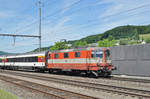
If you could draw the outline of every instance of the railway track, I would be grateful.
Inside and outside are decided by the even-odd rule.
[[[137,89],[122,87],[115,86],[103,84],[92,83],[80,81],[72,80],[63,79],[59,78],[51,77],[39,76],[38,74],[38,76],[34,74],[30,75],[32,74],[26,74],[20,73],[12,72],[10,73],[17,76],[28,77],[35,79],[43,80],[53,82],[65,84],[75,86],[86,88],[94,90],[100,90],[113,93],[118,94],[125,95],[129,95],[135,97],[143,98],[147,98],[150,99],[150,91]],[[9,74],[8,71],[7,73]]]
[[[110,80],[114,80],[125,81],[137,82],[142,83],[150,83],[150,80],[146,79],[142,79],[134,78],[128,78],[116,77],[111,77]]]
[[[4,76],[0,75],[0,79],[2,80],[18,86],[25,89],[31,90],[33,92],[39,93],[44,95],[45,96],[49,98],[47,99],[96,99],[95,97],[91,97],[91,96],[84,95],[77,93],[73,92],[60,89],[55,88],[48,86],[47,86],[40,84],[35,83],[23,80],[14,78],[12,77]]]

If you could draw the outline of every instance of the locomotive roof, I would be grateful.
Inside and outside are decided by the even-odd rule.
[[[68,49],[61,50],[53,51],[49,51],[52,52],[56,52],[54,53],[63,52],[69,52],[76,51],[89,50],[101,50],[105,47],[85,47],[87,48],[80,48]],[[107,48],[107,47],[104,48],[108,49]]]

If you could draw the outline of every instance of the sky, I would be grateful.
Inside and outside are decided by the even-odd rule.
[[[75,40],[80,39],[87,36],[96,34],[101,33],[118,26],[129,25],[150,25],[150,0],[41,0],[42,2],[42,47],[50,46],[63,39],[70,40]],[[38,25],[39,11],[38,0],[0,0],[0,33],[4,34],[6,33],[13,34],[38,35]],[[22,37],[24,38],[18,37],[15,38],[11,37],[4,37],[0,36],[0,51],[3,51],[11,53],[22,53],[26,52],[31,51],[39,47],[38,42],[38,38],[28,38]],[[14,42],[15,39],[15,44]]]

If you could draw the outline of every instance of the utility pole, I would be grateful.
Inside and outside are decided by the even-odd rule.
[[[41,51],[41,12],[42,4],[42,0],[40,0],[38,1],[39,11],[39,35],[38,36],[36,35],[22,35],[12,34],[4,33],[0,33],[0,36],[9,36],[14,38],[14,43],[15,45],[15,41],[16,37],[30,37],[39,38],[39,51]]]
[[[42,4],[42,0],[39,0],[38,5],[39,3],[39,51],[41,51],[41,12]]]

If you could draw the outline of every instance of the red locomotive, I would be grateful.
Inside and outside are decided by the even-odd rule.
[[[111,64],[110,55],[110,49],[108,48],[84,48],[82,49],[68,49],[59,51],[49,52],[48,55],[48,68],[50,72],[57,71],[66,71],[74,73],[84,73],[88,75],[93,75],[97,77],[100,76],[107,76],[111,75],[112,70],[114,70],[115,69],[113,65]]]

